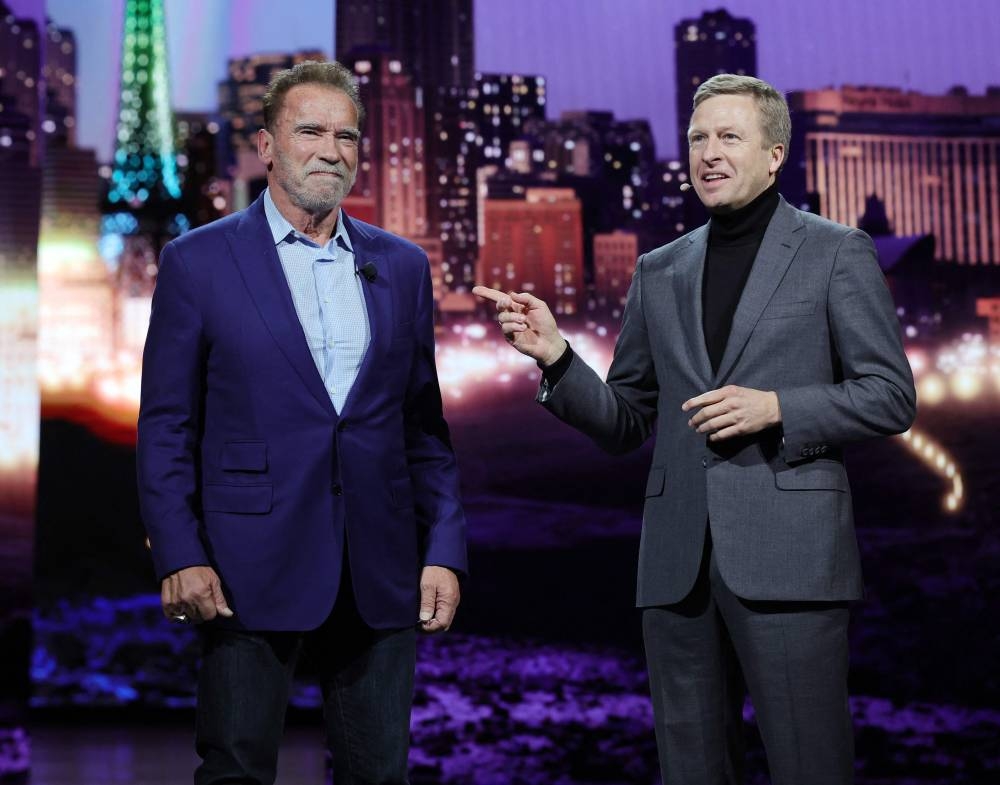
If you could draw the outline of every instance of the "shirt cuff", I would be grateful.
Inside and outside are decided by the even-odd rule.
[[[574,353],[568,342],[566,348],[561,356],[553,363],[549,366],[545,367],[538,363],[543,375],[543,380],[550,389],[556,385],[560,379],[564,376],[572,361]]]

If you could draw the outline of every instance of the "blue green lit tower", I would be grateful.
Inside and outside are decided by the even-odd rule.
[[[119,280],[124,289],[133,294],[141,294],[151,286],[156,254],[166,241],[187,229],[188,223],[182,211],[181,177],[178,166],[174,120],[170,99],[163,0],[125,0],[119,103],[114,155],[104,210],[103,232],[106,240],[105,251],[119,257]]]

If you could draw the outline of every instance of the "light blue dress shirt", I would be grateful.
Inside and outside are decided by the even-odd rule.
[[[299,233],[279,211],[267,189],[264,194],[264,209],[296,311],[314,361],[336,410],[339,414],[356,379],[370,341],[370,328],[360,274],[356,274],[355,254],[344,226],[342,213],[338,213],[337,228],[331,239],[323,248]]]

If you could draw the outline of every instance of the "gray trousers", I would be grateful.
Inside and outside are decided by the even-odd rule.
[[[845,602],[751,602],[735,596],[722,581],[709,543],[695,588],[681,603],[647,608],[643,612],[643,630],[663,785],[741,785],[743,781],[743,737],[742,706],[748,688],[767,755],[772,785],[848,785],[853,782],[854,741],[847,691],[849,611]]]

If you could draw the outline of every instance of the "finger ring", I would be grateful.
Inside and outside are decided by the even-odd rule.
[[[177,623],[182,624],[186,624],[190,622],[190,617],[184,613],[179,613],[181,614],[176,614],[171,617],[171,620]]]

